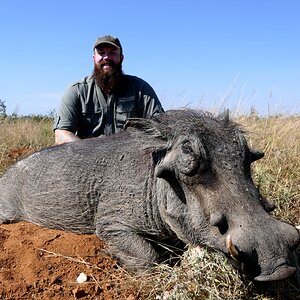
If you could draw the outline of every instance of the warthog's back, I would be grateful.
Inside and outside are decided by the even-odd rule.
[[[123,133],[107,138],[97,138],[48,148],[34,154],[18,162],[7,171],[0,179],[0,209],[1,222],[8,222],[22,219],[49,227],[84,233],[95,233],[95,217],[99,201],[105,201],[117,207],[126,203],[120,203],[120,199],[124,200],[124,196],[128,195],[130,201],[142,197],[141,193],[148,169],[146,156],[141,159],[139,147],[129,135]]]

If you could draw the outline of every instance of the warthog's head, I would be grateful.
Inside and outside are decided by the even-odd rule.
[[[158,178],[159,208],[162,219],[180,239],[187,243],[195,245],[205,244],[224,253],[246,274],[258,281],[280,280],[290,276],[295,272],[295,268],[289,265],[289,257],[300,241],[299,231],[294,227],[276,219],[269,214],[274,207],[259,192],[252,180],[250,167],[251,163],[263,157],[263,153],[249,149],[242,131],[238,125],[230,121],[226,115],[217,118],[204,113],[187,110],[180,111],[170,111],[158,118],[158,122],[147,120],[132,122],[131,126],[141,129],[155,139],[164,142],[155,155],[156,165],[155,173]]]

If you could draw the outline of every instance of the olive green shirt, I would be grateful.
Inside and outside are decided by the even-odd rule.
[[[125,123],[128,118],[136,117],[143,118],[151,118],[156,115],[163,112],[163,109],[157,95],[149,84],[143,80],[137,77],[128,75],[123,75],[122,86],[116,94],[104,95],[95,82],[92,76],[88,76],[70,86],[63,95],[61,104],[54,125],[54,129],[62,129],[70,131],[82,138],[94,137],[102,135],[108,135],[116,133],[122,130]]]

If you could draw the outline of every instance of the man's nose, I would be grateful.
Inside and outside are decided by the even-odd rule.
[[[109,52],[105,52],[102,56],[102,57],[104,60],[109,59],[111,58],[111,54]]]

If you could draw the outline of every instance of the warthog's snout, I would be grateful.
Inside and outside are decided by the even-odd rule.
[[[256,249],[251,249],[248,253],[244,251],[238,246],[239,242],[234,243],[232,238],[230,234],[228,234],[225,240],[226,248],[228,252],[228,255],[231,259],[234,265],[250,277],[257,281],[276,281],[285,279],[295,274],[297,269],[295,267],[291,266],[289,260],[285,257],[276,257],[272,250],[272,246],[270,245],[269,253],[264,253],[265,257],[271,256],[273,260],[268,260],[260,262],[259,257],[259,252],[260,246]],[[300,238],[299,225],[296,229],[286,223],[285,225],[289,227],[289,236],[286,241],[282,242],[286,244],[291,254],[295,250],[300,243]],[[267,249],[263,251],[267,251]]]
[[[272,274],[263,274],[258,276],[254,278],[254,280],[259,281],[276,281],[285,279],[291,276],[296,272],[296,268],[294,267],[289,266],[288,264],[284,263],[283,265],[279,265]]]

